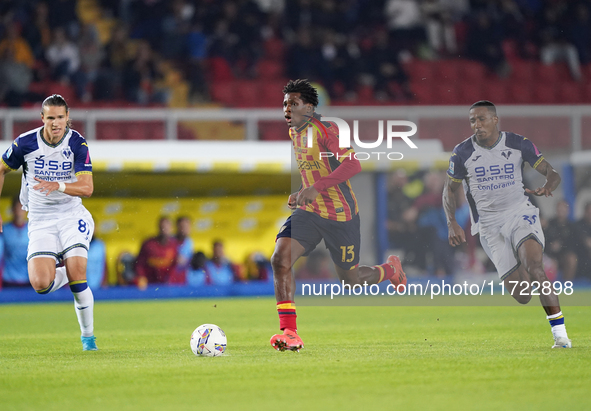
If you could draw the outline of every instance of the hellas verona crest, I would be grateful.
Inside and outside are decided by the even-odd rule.
[[[62,151],[62,155],[67,159],[69,159],[72,154],[72,152],[69,147],[67,147]]]

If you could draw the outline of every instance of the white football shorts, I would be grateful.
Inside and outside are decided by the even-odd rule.
[[[55,258],[56,262],[60,259],[64,259],[75,256],[87,258],[88,249],[94,230],[94,222],[90,213],[81,205],[69,211],[63,217],[51,219],[37,219],[30,221],[28,227],[29,243],[28,247],[27,260],[40,257],[51,257]]]
[[[498,232],[486,235],[480,234],[480,241],[485,252],[494,264],[496,268],[500,279],[504,279],[509,275],[519,268],[521,263],[518,256],[518,249],[521,244],[528,239],[534,239],[544,247],[545,245],[545,239],[539,217],[539,210],[531,205],[528,209],[516,215],[505,223]]]

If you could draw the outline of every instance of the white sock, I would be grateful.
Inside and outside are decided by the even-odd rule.
[[[552,332],[554,339],[560,338],[560,337],[569,339],[568,338],[564,322],[564,317],[561,311],[559,313],[547,316],[550,323]]]
[[[54,285],[50,291],[51,292],[53,292],[59,289],[68,283],[68,279],[66,271],[66,267],[59,267],[57,268],[56,269],[56,273],[54,281]]]
[[[68,278],[66,272],[66,267],[60,267],[56,269],[54,281],[46,288],[42,290],[36,290],[37,293],[42,294],[46,294],[51,293],[59,289],[68,283]]]
[[[82,336],[87,337],[93,336],[93,312],[94,302],[93,293],[84,280],[83,284],[79,282],[70,285],[74,298],[75,302],[74,302],[76,314],[79,322]]]

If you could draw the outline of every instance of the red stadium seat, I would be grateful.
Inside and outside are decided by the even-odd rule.
[[[559,80],[560,74],[559,66],[555,64],[549,65],[541,64],[537,64],[534,74],[536,80],[542,83],[552,82],[556,82]]]
[[[495,104],[506,104],[510,103],[510,100],[508,90],[508,84],[506,81],[498,80],[491,80],[486,82],[483,86],[482,95],[481,99],[485,100],[489,100]]]
[[[260,92],[259,94],[261,97],[259,101],[260,107],[277,108],[282,107],[283,95],[283,88],[287,83],[287,81],[283,79],[279,80],[267,81],[262,80],[258,81]]]
[[[555,86],[555,82],[550,82],[546,83],[540,83],[535,86],[533,94],[534,99],[533,101],[537,104],[555,104],[557,101],[557,95]]]
[[[234,81],[235,87],[235,105],[238,107],[250,108],[259,107],[260,103],[260,90],[257,82],[249,81]]]
[[[460,73],[462,62],[458,60],[441,60],[434,63],[434,73],[436,81],[441,81],[447,83],[454,83],[460,81],[461,77],[461,73]]]
[[[284,56],[284,52],[285,48],[284,42],[280,39],[276,38],[272,38],[264,42],[265,57],[271,59],[282,60]]]
[[[223,104],[227,106],[232,106],[236,104],[235,99],[235,88],[233,82],[223,81],[225,82],[216,82],[211,85],[210,90],[211,95],[212,99]]]
[[[61,82],[49,82],[46,88],[46,94],[50,95],[51,94],[58,94],[62,96],[68,103],[69,106],[75,104],[75,100],[76,98],[74,90],[72,86],[60,83]]]
[[[591,83],[588,83],[581,86],[582,91],[583,101],[585,103],[591,103]]]
[[[537,64],[531,61],[526,61],[521,60],[512,62],[511,67],[512,72],[511,73],[511,80],[518,81],[532,81],[532,75],[534,71],[536,65]]]
[[[514,40],[505,40],[502,44],[502,48],[505,55],[505,58],[510,62],[517,61],[515,60],[520,60],[520,58],[517,51],[517,47]]]
[[[422,81],[413,81],[411,84],[411,90],[414,95],[414,99],[413,103],[421,105],[439,104],[436,102],[437,98],[434,89],[430,83],[426,81]]]
[[[483,99],[483,94],[484,86],[483,82],[477,81],[463,81],[457,86],[459,95],[459,103],[464,105],[467,104],[471,104],[475,102]]]
[[[487,70],[483,64],[475,61],[466,60],[462,60],[460,66],[460,73],[462,81],[475,82],[480,82],[484,80],[487,74]]]
[[[280,78],[284,75],[284,66],[282,62],[274,60],[265,59],[260,61],[257,66],[257,71],[259,77],[266,80]]]
[[[534,101],[532,91],[531,83],[527,82],[511,82],[509,86],[509,104],[530,104]]]
[[[413,82],[421,82],[419,81],[428,82],[432,82],[434,79],[434,66],[432,62],[419,60],[414,59],[405,64],[405,69],[408,74]]]
[[[443,105],[456,105],[460,103],[460,94],[458,90],[457,84],[448,83],[446,84],[438,84],[435,86],[437,98],[434,104]]]
[[[357,100],[358,98],[357,104],[362,105],[376,105],[376,102],[374,98],[374,92],[373,87],[369,86],[359,86],[357,89]]]
[[[566,82],[559,84],[558,88],[557,97],[557,103],[564,104],[580,104],[584,102],[583,89],[580,84],[573,82]]]
[[[213,57],[208,60],[208,69],[211,80],[215,82],[232,80],[234,77],[232,70],[228,62],[224,58],[218,57]]]

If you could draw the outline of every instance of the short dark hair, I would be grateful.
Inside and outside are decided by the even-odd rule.
[[[283,89],[283,94],[292,93],[301,93],[301,99],[307,104],[311,104],[315,107],[317,107],[319,102],[317,90],[311,84],[307,79],[299,79],[295,80],[290,80],[287,84]]]
[[[181,221],[186,220],[190,221],[192,219],[189,216],[185,215],[181,215],[179,216],[178,216],[176,220],[176,224],[179,224]]]
[[[494,115],[497,115],[496,106],[490,101],[486,100],[483,100],[476,102],[471,106],[469,110],[470,110],[477,107],[487,107],[490,112],[494,113]]]

